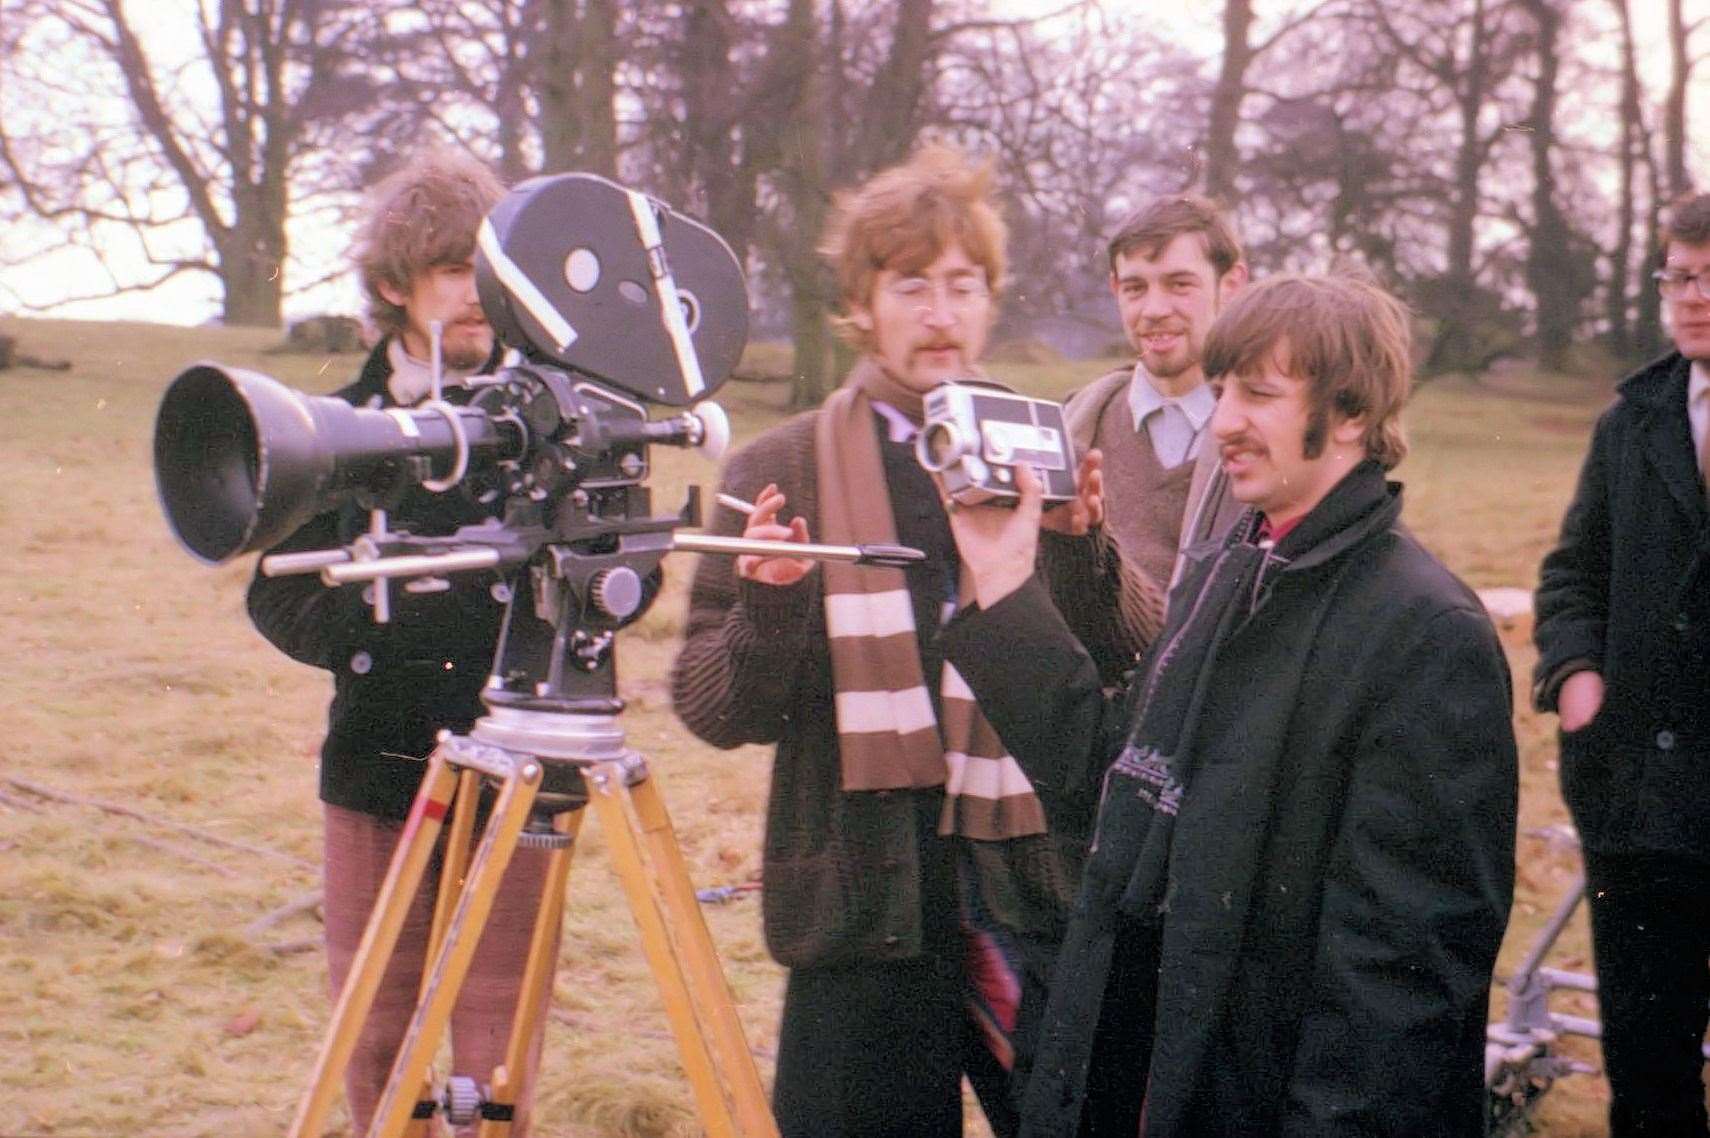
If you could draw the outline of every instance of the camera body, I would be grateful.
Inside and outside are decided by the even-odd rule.
[[[917,459],[924,468],[938,475],[949,498],[965,506],[985,503],[1014,504],[1019,498],[1014,469],[1023,463],[1035,469],[1043,484],[1045,505],[1067,501],[1075,497],[1076,458],[1060,404],[974,383],[947,383],[929,392],[924,399],[924,423],[915,443]]]

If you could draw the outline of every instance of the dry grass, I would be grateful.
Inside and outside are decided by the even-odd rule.
[[[252,920],[315,888],[319,833],[314,764],[329,683],[277,654],[253,633],[241,608],[248,563],[208,571],[181,554],[154,503],[148,448],[154,407],[166,382],[192,358],[219,359],[322,392],[343,383],[358,361],[262,354],[273,334],[42,321],[0,321],[35,354],[70,356],[71,372],[0,372],[0,453],[5,453],[0,538],[10,555],[0,591],[0,672],[17,729],[1,774],[142,811],[143,820],[38,797],[0,781],[0,1076],[1,1132],[63,1136],[256,1136],[282,1133],[301,1090],[327,1013],[319,951],[278,955],[253,946],[241,932]],[[1409,516],[1423,537],[1476,585],[1530,585],[1569,490],[1588,422],[1604,395],[1587,384],[1540,383],[1551,399],[1443,380],[1416,401]],[[596,825],[576,858],[538,1115],[542,1136],[694,1133],[688,1093]],[[690,568],[673,562],[667,594],[624,644],[625,732],[652,759],[698,885],[735,884],[755,877],[768,755],[758,748],[718,753],[688,738],[671,715],[664,686]],[[705,910],[763,1070],[768,1069],[780,989],[751,897]],[[1523,837],[1521,889],[1505,961],[1512,959],[1573,871],[1572,855]],[[1547,725],[1519,710],[1526,766],[1522,831],[1562,821]],[[1547,1134],[1600,1134],[1600,1082],[1566,1082],[1547,1100]],[[778,384],[734,384],[723,393],[742,439],[777,418]],[[683,454],[656,454],[656,507],[675,509],[688,482],[711,483],[713,473]],[[1027,390],[1060,395],[1094,368],[1015,364],[994,369]],[[1530,667],[1524,627],[1506,630],[1517,678]],[[306,915],[269,932],[278,939],[315,938],[319,927]],[[212,845],[167,823],[273,850],[246,852]],[[1583,924],[1565,939],[1559,960],[1585,962]]]

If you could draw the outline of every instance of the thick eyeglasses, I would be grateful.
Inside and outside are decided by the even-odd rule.
[[[1705,270],[1695,273],[1688,273],[1675,270],[1660,270],[1652,274],[1661,294],[1674,300],[1695,294],[1698,299],[1710,300],[1710,270]]]
[[[894,299],[911,308],[920,316],[928,315],[940,301],[952,312],[965,312],[986,300],[991,292],[986,282],[978,276],[959,275],[942,281],[922,276],[903,277],[888,283],[885,291]]]

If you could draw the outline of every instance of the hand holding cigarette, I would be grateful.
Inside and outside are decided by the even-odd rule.
[[[809,537],[805,519],[795,516],[787,526],[778,522],[778,514],[787,500],[775,484],[767,484],[752,505],[730,495],[720,493],[717,498],[722,504],[748,515],[748,522],[742,537],[752,539],[808,543]],[[737,557],[735,568],[738,577],[772,585],[783,586],[798,583],[811,569],[814,563],[809,559],[746,554]]]

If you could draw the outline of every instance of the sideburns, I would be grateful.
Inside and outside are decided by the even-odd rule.
[[[1325,448],[1328,436],[1330,413],[1328,407],[1321,406],[1313,409],[1308,418],[1302,446],[1303,457],[1310,460],[1320,458]]]

